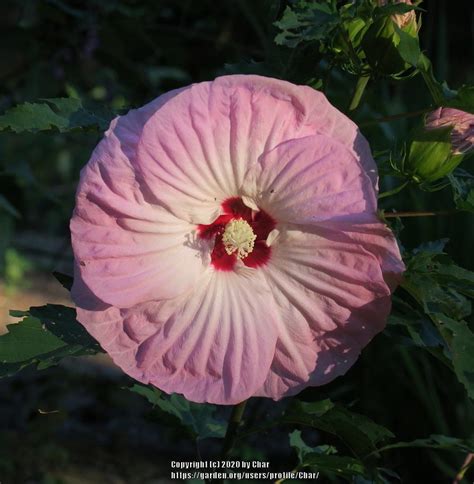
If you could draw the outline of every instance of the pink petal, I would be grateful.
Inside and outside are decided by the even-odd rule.
[[[144,126],[138,149],[137,163],[143,175],[144,180],[153,196],[179,217],[194,223],[209,224],[216,218],[213,210],[229,197],[241,195],[244,178],[248,169],[256,164],[260,154],[273,148],[284,141],[320,133],[335,137],[352,153],[363,157],[364,168],[368,170],[376,183],[375,166],[366,142],[352,122],[329,104],[324,95],[313,89],[259,76],[224,76],[213,81],[196,84],[182,91],[160,107]]]
[[[144,383],[150,383],[169,393],[181,393],[190,401],[223,404],[235,404],[253,395],[266,379],[275,349],[277,316],[271,303],[271,296],[261,274],[254,272],[248,273],[210,273],[201,280],[194,292],[171,301],[145,303],[123,311],[99,302],[79,281],[73,288],[73,294],[78,306],[78,319],[124,371],[134,378]]]
[[[149,105],[141,110],[133,111],[124,117],[114,120],[103,141],[99,144],[87,166],[83,169],[77,193],[75,210],[71,222],[72,243],[76,260],[80,270],[80,275],[91,291],[104,301],[122,308],[153,299],[164,299],[177,296],[192,287],[204,268],[201,247],[192,239],[195,226],[178,219],[164,208],[150,201],[148,191],[133,166],[136,146],[141,126],[149,115]]]
[[[253,192],[248,194],[255,198],[258,205],[269,212],[279,223],[284,222],[307,224],[329,219],[345,218],[356,215],[367,219],[367,214],[376,212],[376,198],[372,184],[357,159],[344,145],[323,135],[315,135],[282,143],[272,150],[263,154],[258,162],[249,172],[247,186],[253,187]]]
[[[282,315],[275,355],[270,372],[265,383],[257,394],[275,399],[294,394],[307,386],[322,385],[345,373],[355,361],[361,350],[384,326],[390,310],[390,291],[384,280],[377,257],[368,250],[366,245],[359,244],[349,238],[322,227],[312,227],[313,233],[301,233],[296,226],[290,226],[288,231],[282,234],[280,243],[272,247],[274,252],[268,266],[262,269],[271,288],[277,305]]]
[[[325,228],[332,236],[338,240],[342,240],[351,241],[362,246],[376,257],[380,265],[385,281],[393,293],[402,280],[402,274],[405,270],[405,266],[397,242],[393,233],[386,225],[382,223],[374,213],[372,219],[364,223],[359,223],[356,221],[347,220],[343,222],[339,221],[325,221],[319,225]]]

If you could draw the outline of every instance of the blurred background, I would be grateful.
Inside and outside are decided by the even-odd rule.
[[[302,83],[323,77],[326,69],[315,48],[303,48],[294,53],[272,42],[277,32],[272,23],[282,15],[286,2],[275,0],[180,0],[3,0],[0,4],[0,113],[21,102],[58,97],[80,97],[85,105],[121,113],[142,105],[168,90],[228,73],[259,73]],[[170,457],[193,458],[195,449],[183,443],[182,436],[151,418],[147,401],[120,388],[131,383],[103,357],[72,362],[40,372],[25,370],[18,376],[0,381],[0,483],[143,483],[168,481]],[[71,305],[67,291],[51,276],[51,271],[73,272],[68,228],[79,172],[100,138],[96,131],[77,130],[64,133],[55,131],[17,134],[0,131],[0,333],[6,332],[5,325],[15,321],[7,311],[54,302]],[[452,374],[427,354],[391,345],[388,334],[379,335],[347,376],[323,388],[306,391],[354,404],[354,409],[393,430],[402,441],[438,433],[466,438],[473,433],[474,407]],[[433,62],[437,79],[446,80],[453,89],[474,80],[474,6],[472,0],[425,0],[421,34],[422,46]],[[371,84],[355,116],[375,151],[399,147],[408,133],[421,119],[416,117],[380,124],[371,123],[374,118],[428,108],[431,100],[420,76],[404,82],[382,81]],[[409,249],[424,241],[449,237],[448,251],[461,266],[474,269],[474,216],[465,214],[404,221],[401,243]],[[404,483],[449,482],[461,465],[460,456],[424,450],[400,450],[386,454],[387,466],[399,472]],[[296,461],[284,430],[253,441],[253,449],[242,447],[239,452],[249,458],[265,457],[282,470],[290,470]],[[429,195],[410,189],[384,202],[383,208],[403,210],[440,210],[453,206],[449,189]],[[335,69],[327,83],[327,95],[332,103],[346,112],[356,78]],[[264,401],[251,402],[251,413],[262,415],[269,411]],[[203,444],[202,453],[211,455],[216,445],[211,441]]]

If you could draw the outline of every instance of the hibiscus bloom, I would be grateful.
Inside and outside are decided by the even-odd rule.
[[[371,338],[383,328],[390,309],[390,296],[404,268],[394,236],[377,217],[377,173],[368,145],[353,122],[329,104],[324,95],[311,88],[261,76],[226,76],[167,93],[142,108],[114,120],[82,172],[71,227],[76,270],[73,292],[79,320],[128,375],[170,393],[176,392],[195,402],[234,404],[255,395],[278,399],[298,392],[310,385],[322,385],[345,373]]]

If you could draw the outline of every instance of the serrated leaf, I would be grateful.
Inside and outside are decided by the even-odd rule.
[[[474,296],[474,273],[458,266],[446,255],[440,247],[435,250],[431,247],[426,250],[420,248],[407,257],[407,267],[402,286],[420,305],[425,313],[433,322],[444,341],[444,354],[451,360],[453,368],[459,381],[464,385],[469,396],[474,399],[474,334],[463,319],[471,314],[471,302],[466,298]]]
[[[415,440],[407,442],[399,442],[382,447],[379,451],[381,452],[393,449],[408,448],[426,448],[440,450],[449,450],[467,453],[474,452],[474,439],[461,439],[448,436],[434,434],[428,438]]]
[[[143,396],[153,405],[163,412],[174,417],[195,439],[216,438],[221,438],[225,436],[226,425],[223,421],[216,419],[214,415],[216,409],[214,405],[206,404],[199,404],[187,401],[185,398],[177,394],[173,394],[168,396],[159,390],[153,387],[136,384],[130,388],[130,390]]]
[[[31,103],[27,102],[16,106],[10,109],[4,114],[0,116],[0,130],[9,129],[17,133],[28,131],[34,132],[39,131],[49,130],[54,128],[62,132],[77,128],[92,128],[102,130],[106,129],[112,117],[100,116],[89,111],[84,108],[80,100],[75,98],[53,98],[51,99],[45,99],[35,103]]]
[[[39,319],[30,316],[25,318],[21,323],[7,325],[8,333],[0,337],[0,362],[5,363],[20,363],[49,353],[64,347],[66,343],[47,330]]]
[[[101,350],[97,343],[76,320],[74,308],[57,305],[48,305],[41,307],[32,307],[27,312],[21,311],[11,311],[12,316],[25,317],[21,322],[7,326],[8,332],[0,337],[0,377],[9,376],[29,365],[36,364],[39,370],[58,363],[64,357],[96,354]]]
[[[342,406],[333,404],[330,400],[325,400],[318,402],[303,402],[295,400],[290,406],[283,416],[282,421],[284,422],[313,427],[329,433],[335,435],[342,440],[345,444],[356,456],[361,457],[373,451],[379,443],[394,436],[388,429],[375,423],[367,417],[348,410]]]
[[[470,398],[474,399],[474,334],[470,329],[465,321],[458,321],[450,318],[442,314],[434,314],[433,318],[437,323],[448,344],[451,351],[451,356],[455,372],[459,380],[464,386]]]
[[[453,192],[453,197],[455,204],[458,209],[463,210],[474,213],[474,176],[467,174],[463,176],[457,176],[454,174],[450,174],[448,177],[450,181]]]
[[[337,449],[333,446],[327,445],[320,445],[316,447],[311,447],[306,444],[302,438],[301,431],[299,430],[295,430],[289,434],[289,442],[291,447],[294,448],[297,453],[298,457],[300,463],[303,463],[305,456],[312,453],[329,455],[337,453]]]
[[[291,7],[287,6],[280,20],[273,24],[282,31],[274,38],[276,45],[282,45],[293,48],[302,42],[321,40],[328,36],[331,31],[340,23],[340,19],[336,11],[327,3],[319,3],[300,0]]]
[[[70,345],[82,346],[84,348],[100,351],[99,345],[76,319],[76,312],[74,308],[60,305],[49,304],[39,307],[30,307],[29,313],[40,320],[50,332],[57,336]]]

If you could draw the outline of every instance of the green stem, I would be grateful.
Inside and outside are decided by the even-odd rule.
[[[398,193],[409,184],[409,180],[408,180],[404,182],[404,183],[393,189],[379,194],[378,197],[379,200],[396,194]]]
[[[410,217],[424,217],[428,216],[449,215],[454,214],[459,212],[459,210],[442,210],[438,211],[409,211],[403,212],[405,211],[389,213],[384,213],[384,218]]]
[[[433,108],[427,108],[420,110],[411,112],[401,113],[373,119],[374,120],[359,123],[359,127],[364,127],[382,123],[386,123],[397,120],[411,117],[415,117],[426,113],[433,110]]]
[[[464,462],[461,468],[455,478],[453,482],[453,484],[460,484],[464,478],[466,471],[473,465],[474,461],[474,453],[468,453]]]
[[[220,458],[223,459],[228,455],[232,448],[235,443],[237,435],[237,431],[240,425],[244,411],[246,406],[247,400],[246,400],[234,406],[228,423],[226,434],[224,440],[223,446],[221,452]]]
[[[370,76],[361,76],[358,80],[355,89],[349,108],[350,112],[351,111],[355,110],[358,106],[370,78]]]

